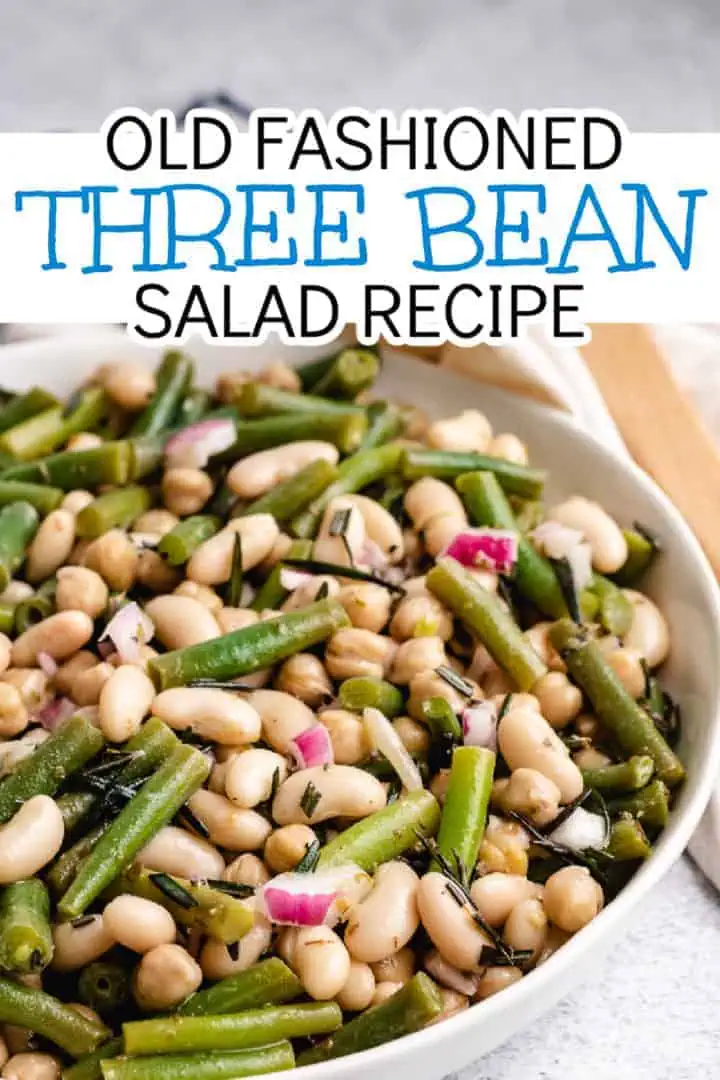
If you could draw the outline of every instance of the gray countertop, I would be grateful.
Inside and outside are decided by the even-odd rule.
[[[197,95],[222,88],[251,103],[315,106],[328,110],[345,105],[510,108],[568,105],[612,107],[633,127],[654,130],[704,130],[720,128],[720,8],[715,0],[606,0],[602,5],[581,0],[413,0],[366,0],[360,7],[331,0],[250,3],[245,0],[154,0],[123,0],[113,5],[92,0],[5,0],[0,9],[0,130],[94,128],[112,108],[127,104],[180,107]],[[587,972],[586,984],[547,1016],[462,1074],[462,1080],[667,1080],[720,1076],[720,907],[715,893],[684,858],[659,886],[604,966]]]

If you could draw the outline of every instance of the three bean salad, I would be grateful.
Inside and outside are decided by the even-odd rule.
[[[0,398],[0,1071],[13,1080],[198,1080],[251,1076],[360,1052],[443,1020],[520,981],[594,918],[650,853],[685,771],[674,751],[680,711],[654,674],[669,653],[668,623],[640,588],[659,545],[639,523],[625,529],[580,492],[552,507],[543,503],[544,478],[515,434],[495,432],[480,410],[436,421],[372,394],[381,361],[373,349],[347,348],[294,370],[277,362],[260,373],[230,372],[209,392],[197,385],[190,357],[168,353],[155,373],[134,362],[107,363],[65,402],[40,387]]]

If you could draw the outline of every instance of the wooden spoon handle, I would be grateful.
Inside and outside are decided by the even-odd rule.
[[[682,513],[700,541],[716,575],[720,577],[720,454],[691,404],[677,385],[648,330],[642,326],[626,324],[599,324],[592,327],[592,339],[581,351],[631,454],[665,491]]]

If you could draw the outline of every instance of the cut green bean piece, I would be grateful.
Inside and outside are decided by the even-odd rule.
[[[180,566],[185,564],[200,545],[217,533],[221,526],[221,521],[217,516],[209,515],[194,515],[186,518],[163,536],[157,548],[158,553],[165,557],[170,566]]]
[[[608,802],[608,810],[613,814],[627,814],[636,819],[644,826],[656,829],[664,828],[667,824],[669,811],[669,795],[667,786],[659,779],[654,779],[642,789],[632,794]]]
[[[256,594],[250,606],[255,611],[274,610],[279,609],[289,594],[289,590],[283,586],[282,581],[283,562],[275,565]],[[312,552],[312,542],[308,540],[293,540],[287,558],[309,558]]]
[[[91,432],[95,430],[109,410],[110,402],[103,388],[96,386],[91,386],[81,391],[72,403],[72,407],[65,410],[62,435],[59,445],[65,443],[74,435],[81,432]]]
[[[198,930],[227,944],[240,940],[253,926],[254,918],[252,910],[241,899],[208,884],[194,883],[183,878],[173,877],[171,882],[185,893],[187,898],[182,904],[173,900],[170,894],[159,886],[163,878],[137,867],[132,867],[111,886],[108,895],[118,895],[124,892],[152,900],[166,908],[179,925]]]
[[[423,1028],[439,1015],[442,1010],[442,997],[435,983],[424,973],[420,971],[385,1002],[358,1015],[335,1034],[319,1045],[300,1054],[298,1060],[298,1065],[307,1065],[367,1050]]]
[[[130,974],[121,964],[97,961],[89,964],[81,972],[78,982],[78,992],[81,1002],[98,1012],[101,1016],[113,1014],[131,999]]]
[[[632,623],[634,611],[633,605],[616,584],[607,578],[595,573],[589,586],[589,591],[598,598],[599,604],[596,617],[607,632],[621,638],[628,632]]]
[[[104,822],[92,828],[60,855],[47,873],[46,879],[54,897],[62,896],[67,890],[76,876],[81,866],[108,828],[108,823]]]
[[[97,797],[94,792],[83,790],[67,792],[57,797],[55,801],[62,814],[66,836],[77,827],[77,826],[89,812],[95,804]]]
[[[5,506],[11,503],[24,502],[33,506],[41,516],[45,516],[60,505],[64,497],[64,493],[61,489],[40,484],[17,481],[0,481],[0,506]]]
[[[470,573],[452,559],[443,556],[426,576],[427,588],[461,620],[468,630],[479,638],[499,666],[510,676],[521,691],[529,691],[538,679],[547,673],[547,667],[532,647],[499,599],[482,587]]]
[[[460,879],[469,883],[475,866],[486,825],[495,767],[495,755],[490,749],[474,746],[461,746],[453,751],[449,780],[437,837],[437,851],[447,865],[456,870]]]
[[[91,1054],[85,1055],[72,1065],[64,1069],[62,1073],[62,1080],[102,1080],[102,1073],[101,1064],[103,1060],[114,1058],[122,1053],[123,1039],[119,1037],[107,1041]]]
[[[139,481],[159,471],[165,463],[165,446],[167,442],[167,435],[148,435],[134,437],[128,440],[129,454],[129,462],[128,479],[133,482]]]
[[[639,821],[629,817],[622,817],[612,824],[609,838],[605,853],[618,862],[629,861],[648,858],[652,851],[650,843]]]
[[[78,715],[70,718],[62,723],[45,742],[39,745],[32,755],[18,763],[13,772],[0,783],[0,824],[7,822],[14,815],[21,804],[39,794],[54,796],[67,777],[77,772],[103,748],[104,738],[98,729],[83,716]]]
[[[70,919],[78,917],[129,864],[155,833],[170,822],[179,809],[203,783],[210,771],[209,761],[204,755],[190,746],[180,745],[130,800],[109,827],[80,868],[75,878],[58,905],[61,916]]]
[[[346,679],[340,686],[338,692],[338,697],[341,708],[356,712],[361,712],[366,708],[376,708],[389,718],[394,718],[402,713],[404,705],[404,700],[402,692],[390,683],[380,678],[369,676],[357,676]]]
[[[50,925],[50,904],[47,890],[39,877],[8,884],[0,895],[0,968],[5,971],[21,974],[41,972],[50,962],[53,954],[53,940]]]
[[[192,380],[193,368],[191,360],[180,351],[171,351],[164,356],[157,373],[155,393],[146,408],[137,418],[132,429],[132,435],[155,435],[171,427],[184,397]]]
[[[369,449],[380,446],[401,435],[405,425],[405,420],[401,409],[396,406],[386,402],[376,402],[367,407],[368,428],[359,450]]]
[[[10,582],[14,572],[23,563],[28,548],[37,530],[39,522],[37,510],[27,502],[15,502],[0,509],[0,590],[4,590]]]
[[[278,523],[285,523],[307,507],[312,501],[322,494],[337,476],[337,468],[323,458],[310,463],[289,479],[279,484],[269,492],[240,510],[237,516],[265,513],[273,515]]]
[[[629,694],[605,659],[597,645],[575,624],[569,620],[560,620],[550,629],[550,639],[562,657],[572,678],[586,694],[602,724],[610,731],[624,752],[630,755],[648,755],[653,759],[658,778],[671,786],[678,784],[686,777],[684,767],[655,725],[651,717]]]
[[[639,526],[634,529],[622,530],[628,547],[628,553],[625,564],[611,577],[619,587],[634,587],[642,576],[648,570],[659,550],[657,544],[649,534],[641,532]]]
[[[104,1025],[88,1019],[76,1010],[41,990],[28,987],[0,976],[0,1021],[29,1029],[54,1043],[73,1057],[79,1057],[95,1050],[110,1034]]]
[[[415,845],[421,837],[433,837],[437,831],[440,820],[440,807],[431,792],[424,790],[401,795],[396,801],[343,831],[321,849],[317,868],[326,868],[353,862],[371,874],[378,865],[399,857]]]
[[[188,426],[197,422],[204,417],[210,408],[211,398],[207,391],[195,388],[189,391],[180,404],[175,419],[176,423],[181,427]]]
[[[64,424],[62,407],[54,406],[5,431],[0,437],[0,450],[8,454],[17,461],[29,461],[53,452],[63,441]]]
[[[380,369],[380,362],[378,356],[370,350],[361,348],[349,348],[343,350],[334,360],[332,364],[320,377],[311,390],[313,394],[344,400],[353,400],[361,393],[372,385],[377,377]]]
[[[281,1042],[264,1047],[242,1051],[227,1051],[221,1054],[210,1051],[191,1054],[171,1054],[137,1058],[121,1058],[106,1060],[101,1063],[103,1080],[234,1080],[293,1068],[295,1063],[294,1053],[290,1042]]]
[[[501,487],[506,493],[534,499],[541,495],[546,477],[544,471],[513,463],[507,460],[477,453],[460,451],[447,451],[415,448],[406,450],[403,458],[402,471],[407,480],[415,480],[425,476],[431,476],[450,481],[467,472],[490,472],[495,475]]]
[[[554,570],[549,560],[542,556],[520,532],[509,502],[496,476],[488,472],[476,472],[460,475],[455,485],[461,496],[473,524],[511,531],[518,533],[518,546],[517,561],[512,573],[513,580],[521,594],[529,600],[543,613],[553,618],[559,618],[567,613],[566,604]]]
[[[65,491],[80,489],[93,489],[101,485],[124,486],[130,478],[131,446],[129,441],[107,442],[102,446],[85,450],[63,451],[37,461],[17,465],[5,470],[0,479],[53,485]]]
[[[138,486],[129,486],[117,490],[106,492],[96,497],[92,503],[82,509],[76,518],[77,536],[87,538],[95,538],[114,528],[126,528],[149,508],[151,502],[150,493],[147,488]]]
[[[272,666],[287,657],[306,650],[331,636],[336,630],[349,625],[349,619],[343,607],[336,600],[326,599],[309,605],[305,608],[264,621],[199,644],[152,658],[148,664],[148,670],[159,690],[184,685],[196,679],[207,678],[220,680],[235,678]]]
[[[449,736],[456,741],[461,741],[463,736],[462,726],[458,717],[447,700],[441,697],[433,697],[423,701],[421,705],[422,716],[431,733],[435,737]]]
[[[3,433],[30,418],[54,406],[59,404],[57,398],[50,392],[42,388],[35,387],[26,393],[16,397],[0,410],[0,433]]]
[[[15,610],[15,630],[18,635],[23,633],[30,627],[42,621],[55,611],[55,597],[57,586],[56,577],[48,578],[29,598],[20,601]]]
[[[211,459],[213,463],[230,463],[256,452],[296,441],[315,440],[330,442],[343,453],[351,453],[359,447],[367,427],[367,419],[363,409],[356,412],[283,414],[256,420],[250,420],[239,424],[236,441],[225,451]]]
[[[16,616],[16,606],[9,604],[0,602],[0,632],[10,636],[14,628]]]
[[[235,1014],[192,1016],[176,1016],[123,1023],[124,1050],[127,1055],[146,1055],[182,1052],[242,1050],[265,1045],[285,1039],[314,1036],[334,1032],[342,1026],[343,1018],[341,1008],[334,1002],[316,1002],[287,1005],[271,1006]]]
[[[327,505],[337,496],[355,493],[372,484],[383,479],[397,470],[403,453],[403,448],[399,444],[389,443],[382,446],[360,451],[342,462],[338,469],[338,474],[334,482],[301,514],[291,522],[290,528],[293,535],[306,539],[314,536],[320,519]]]
[[[653,775],[655,766],[652,757],[645,755],[636,755],[623,762],[608,765],[582,771],[585,786],[604,793],[609,792],[619,793],[636,791],[648,784]]]
[[[347,402],[335,401],[325,397],[297,393],[277,388],[264,383],[248,382],[241,387],[235,399],[235,403],[242,417],[258,418],[281,415],[302,415],[316,417],[325,414],[340,416],[365,415],[365,409]]]
[[[297,977],[283,961],[276,957],[271,957],[255,964],[246,970],[227,977],[209,987],[194,994],[177,1009],[177,1014],[183,1016],[210,1016],[238,1012],[267,1005],[280,1004],[296,999],[302,992],[302,985]]]

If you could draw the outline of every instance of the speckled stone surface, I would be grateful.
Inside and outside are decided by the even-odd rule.
[[[5,0],[0,6],[0,130],[94,128],[112,108],[125,104],[179,107],[201,93],[224,88],[250,103],[317,106],[327,110],[346,105],[511,108],[566,105],[610,107],[618,111],[632,127],[649,130],[711,130],[720,128],[720,7],[716,0],[495,0],[366,0],[360,5],[324,0],[259,3],[252,0],[120,0],[116,4],[92,0]],[[717,896],[686,858],[662,882],[605,965],[588,973],[586,985],[540,1021],[461,1074],[461,1080],[710,1080],[720,1077],[720,906]],[[695,389],[710,418],[720,417],[720,394],[707,394],[720,368],[712,348],[701,367],[681,364],[682,382]]]

